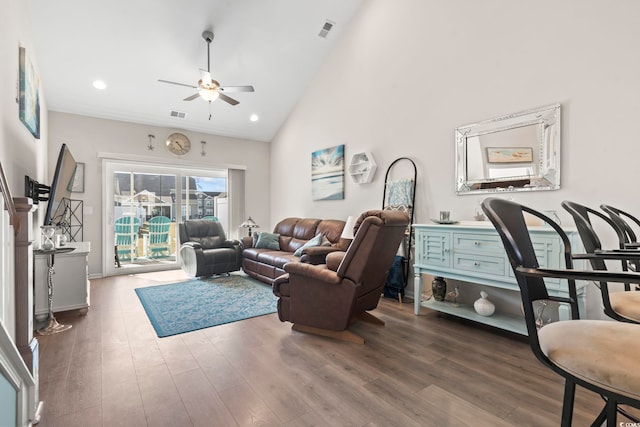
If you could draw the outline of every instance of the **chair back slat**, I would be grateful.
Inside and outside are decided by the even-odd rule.
[[[616,232],[618,239],[619,247],[623,250],[628,242],[629,236],[624,227],[621,226],[615,218],[615,214],[608,216],[598,211],[577,203],[563,200],[562,205],[572,216],[585,250],[589,254],[593,254],[603,249],[599,238],[592,223],[592,217],[597,218],[610,226]],[[607,281],[600,281],[599,286],[603,302],[604,310],[605,314],[617,320],[621,320],[620,316],[612,306],[609,291],[609,287]],[[604,271],[608,270],[607,264],[603,258],[597,258],[593,257],[589,259],[592,269]],[[628,271],[629,267],[629,262],[624,259],[620,259],[621,267],[623,271]],[[624,290],[629,291],[631,287],[630,283],[624,283]]]
[[[561,204],[563,208],[569,212],[573,219],[579,234],[585,250],[588,253],[594,253],[602,249],[602,244],[593,226],[590,216],[596,217],[603,221],[607,224],[616,232],[620,248],[624,248],[627,239],[624,231],[620,229],[612,219],[600,212],[583,205],[569,201],[563,201]],[[606,262],[602,259],[591,258],[589,261],[594,270],[607,270]],[[622,262],[623,269],[626,270],[626,263]]]
[[[626,212],[614,207],[609,205],[604,204],[599,207],[607,213],[616,226],[626,235],[628,242],[633,243],[637,243],[637,236],[633,229],[629,223],[625,218],[632,222],[637,226],[640,227],[640,220],[634,216]]]

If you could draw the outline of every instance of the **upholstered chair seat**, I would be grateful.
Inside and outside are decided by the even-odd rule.
[[[548,324],[539,330],[540,347],[551,362],[563,370],[588,383],[594,383],[615,393],[640,400],[640,369],[638,369],[638,354],[640,354],[640,329],[639,325],[610,321],[588,320],[571,320]],[[616,348],[620,351],[610,351]]]
[[[612,308],[617,314],[627,319],[631,322],[638,322],[640,319],[640,292],[634,291],[619,291],[617,292],[609,292],[609,301]]]

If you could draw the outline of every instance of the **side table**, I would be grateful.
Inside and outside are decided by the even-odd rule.
[[[78,310],[79,315],[88,312],[90,304],[90,287],[88,277],[88,257],[90,253],[90,242],[69,242],[63,247],[67,252],[56,251],[55,256],[55,297],[53,301],[53,313],[72,310]],[[48,303],[48,255],[43,251],[36,251],[34,253],[33,271],[34,293],[34,311],[35,321],[41,325],[48,317],[49,312]]]

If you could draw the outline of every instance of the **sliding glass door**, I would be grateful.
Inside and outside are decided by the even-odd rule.
[[[182,176],[182,220],[204,218],[217,220],[222,223],[226,233],[229,234],[228,197],[227,188],[227,179],[226,172],[224,176],[204,176],[199,173],[195,175]]]
[[[106,275],[125,274],[173,269],[179,266],[179,224],[185,220],[208,217],[218,219],[228,231],[227,170],[205,170],[178,168],[166,165],[155,165],[105,160],[104,204],[105,208],[104,258]]]

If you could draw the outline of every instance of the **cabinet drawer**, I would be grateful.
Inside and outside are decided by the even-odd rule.
[[[487,275],[497,276],[503,280],[506,272],[507,262],[505,257],[499,256],[488,256],[476,254],[468,254],[456,252],[454,255],[454,268],[471,272]]]
[[[418,230],[416,234],[416,252],[417,256],[416,263],[420,265],[428,265],[442,267],[451,267],[450,237],[450,233],[426,232]]]
[[[467,253],[473,253],[484,254],[488,252],[496,255],[505,256],[504,247],[501,240],[497,235],[461,233],[453,233],[453,246],[455,252],[463,251]]]
[[[565,268],[563,246],[560,241],[559,237],[543,237],[533,235],[535,236],[531,236],[532,243],[539,265],[544,268],[558,269],[559,268]],[[561,279],[553,278],[545,278],[545,282],[550,289],[559,289],[561,281]],[[507,274],[515,280],[515,276],[511,267],[509,266]]]

